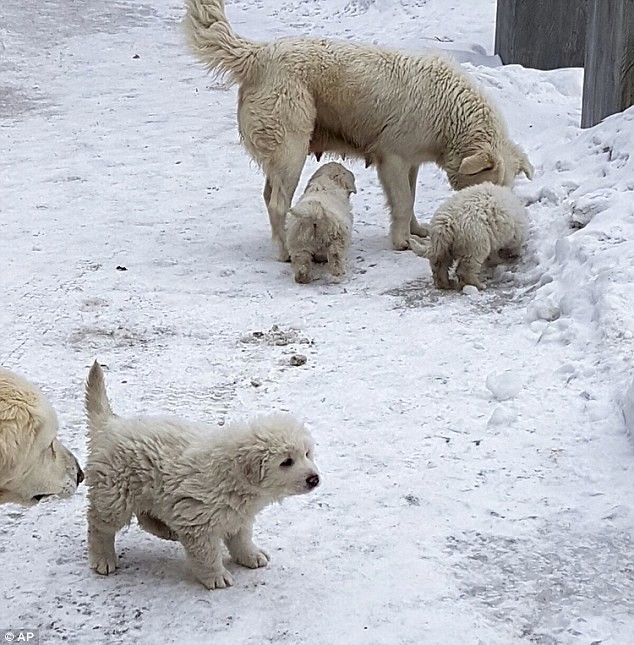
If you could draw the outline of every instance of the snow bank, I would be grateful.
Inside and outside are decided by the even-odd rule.
[[[634,322],[632,307],[634,296],[634,107],[623,113],[611,116],[593,128],[577,132],[565,145],[553,144],[543,150],[543,173],[530,185],[524,185],[521,190],[530,205],[533,222],[533,250],[537,263],[537,271],[541,273],[534,299],[528,307],[527,318],[533,329],[545,338],[578,344],[581,351],[589,344],[598,344],[602,350],[614,397],[622,408],[630,428],[634,419],[631,355],[633,350]]]

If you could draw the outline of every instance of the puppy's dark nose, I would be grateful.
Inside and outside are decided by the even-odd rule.
[[[77,485],[81,484],[84,481],[85,477],[83,472],[78,462],[77,464]]]
[[[312,475],[308,477],[307,476],[306,482],[307,486],[312,489],[318,486],[320,481],[319,475],[315,474]]]

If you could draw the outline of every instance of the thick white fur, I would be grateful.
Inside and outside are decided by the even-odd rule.
[[[312,460],[313,442],[304,426],[287,414],[273,414],[222,428],[190,423],[176,418],[159,417],[121,418],[113,414],[107,397],[102,369],[96,362],[91,369],[86,384],[86,407],[89,429],[89,456],[86,473],[89,488],[88,537],[90,567],[105,576],[116,569],[115,534],[136,515],[141,527],[159,537],[180,541],[185,549],[195,577],[208,589],[223,588],[232,584],[232,577],[223,565],[221,544],[223,540],[236,563],[252,568],[267,566],[269,556],[252,542],[252,528],[255,516],[262,508],[287,496],[310,492],[319,482],[318,470]]]
[[[40,389],[22,377],[6,369],[0,369],[0,503],[14,503],[30,506],[44,498],[52,496],[67,497],[72,495],[83,478],[83,473],[74,455],[57,439],[58,423],[56,413]]]
[[[332,152],[359,157],[376,166],[390,208],[392,245],[397,249],[409,248],[409,234],[426,235],[413,214],[418,169],[422,162],[435,162],[446,171],[453,189],[488,181],[509,186],[520,171],[531,177],[534,170],[523,151],[509,139],[501,114],[457,65],[437,55],[416,55],[365,45],[321,39],[288,38],[260,44],[240,37],[232,30],[225,17],[224,0],[186,0],[185,27],[192,52],[211,70],[226,75],[239,86],[238,121],[243,144],[266,174],[264,193],[274,239],[279,245],[279,260],[289,259],[284,237],[284,219],[290,207],[307,154]]]
[[[286,242],[296,282],[307,283],[312,280],[312,258],[325,258],[332,276],[342,276],[345,272],[345,260],[351,241],[353,218],[349,197],[356,190],[354,174],[337,162],[330,162],[321,166],[311,177],[302,196],[287,215],[285,224]]]
[[[480,289],[485,288],[479,277],[484,261],[494,265],[503,262],[499,252],[512,256],[519,255],[526,233],[526,214],[524,206],[509,188],[487,183],[462,189],[441,205],[432,218],[430,226],[430,237],[421,243],[413,238],[411,242],[412,250],[419,255],[429,258],[436,287],[449,290],[453,286],[460,289],[465,285],[473,285]],[[449,280],[449,270],[456,261],[456,284]]]

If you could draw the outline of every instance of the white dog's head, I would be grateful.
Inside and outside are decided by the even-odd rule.
[[[7,370],[0,369],[0,503],[14,503],[30,506],[49,496],[67,497],[72,495],[84,477],[83,473],[74,455],[56,438],[58,427],[57,416],[41,391],[31,383]]]
[[[320,481],[319,471],[313,461],[313,440],[303,424],[288,414],[275,413],[259,417],[249,423],[249,431],[241,441],[237,459],[238,465],[249,483],[271,499],[281,499],[286,496],[303,494],[311,491],[319,485]]]
[[[309,180],[307,185],[307,189],[320,189],[325,190],[331,188],[333,184],[337,187],[345,190],[348,196],[353,193],[357,193],[354,174],[338,162],[329,162],[319,167]]]
[[[534,169],[528,158],[519,146],[508,139],[504,139],[495,150],[488,145],[467,154],[463,158],[456,160],[458,168],[454,168],[452,163],[448,163],[446,170],[451,186],[456,190],[486,182],[504,186],[512,186],[515,177],[523,172],[528,179],[533,179]]]

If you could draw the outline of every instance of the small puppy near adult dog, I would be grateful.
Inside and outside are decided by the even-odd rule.
[[[280,413],[259,417],[249,422],[216,427],[190,423],[173,417],[120,418],[112,412],[107,395],[102,368],[95,362],[90,371],[86,384],[85,402],[89,429],[89,456],[86,471],[88,490],[88,541],[90,568],[106,576],[116,570],[115,535],[135,514],[141,527],[158,537],[181,541],[196,577],[208,590],[232,585],[232,577],[223,565],[221,544],[223,540],[235,562],[250,568],[266,567],[270,557],[251,541],[255,515],[266,506],[288,496],[308,493],[320,483],[320,477],[313,460],[313,441],[304,426],[289,415]]]
[[[360,44],[323,39],[287,38],[260,44],[236,35],[226,19],[223,0],[186,0],[185,28],[192,52],[212,71],[229,76],[230,81],[239,85],[238,122],[242,143],[266,175],[264,194],[274,240],[279,246],[279,260],[286,261],[289,256],[284,234],[284,219],[290,207],[307,155],[333,152],[360,158],[376,166],[391,212],[391,236],[394,249],[408,249],[410,233],[425,236],[427,230],[418,223],[413,211],[419,165],[432,161],[444,169],[454,190],[486,181],[509,186],[520,171],[531,177],[534,171],[524,152],[510,140],[502,115],[457,64],[437,55],[419,55]]]
[[[526,235],[527,221],[525,207],[509,188],[487,183],[462,189],[442,204],[433,216],[430,225],[430,237],[422,242],[412,238],[411,247],[415,253],[430,260],[435,287],[442,289],[461,288],[466,285],[472,285],[480,289],[486,288],[480,278],[483,263],[494,265],[504,262],[500,255],[513,258],[519,255]],[[455,262],[456,282],[449,280],[449,270]]]
[[[31,506],[46,498],[53,497],[70,497],[75,493],[77,486],[85,479],[76,457],[57,439],[58,425],[57,415],[40,389],[31,382],[9,370],[0,369],[0,503],[12,503]]]
[[[356,190],[354,174],[335,161],[323,165],[312,175],[301,198],[288,212],[285,225],[286,233],[286,242],[296,282],[307,283],[312,280],[312,263],[314,258],[325,258],[330,272],[333,276],[339,277],[345,273],[345,259],[350,246],[352,232],[353,218],[349,197]]]

